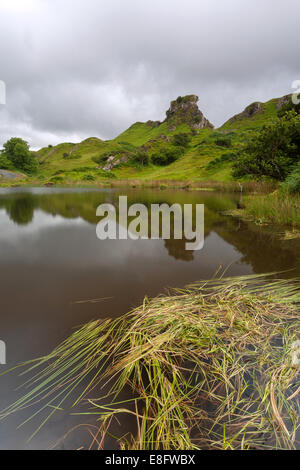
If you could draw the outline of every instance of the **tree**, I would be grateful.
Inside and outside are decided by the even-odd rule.
[[[13,167],[24,171],[27,173],[34,173],[37,169],[37,160],[33,153],[29,151],[29,146],[27,142],[20,138],[15,137],[8,140],[3,146],[2,157],[6,158],[8,162],[10,162]]]
[[[3,169],[11,169],[11,163],[4,154],[0,154],[0,168]]]
[[[133,159],[133,161],[143,166],[145,166],[149,165],[150,159],[148,153],[144,151],[138,150],[134,156]]]
[[[247,175],[254,176],[264,176],[283,181],[296,165],[300,159],[300,116],[294,110],[288,112],[282,117],[265,126],[256,134],[252,138],[244,147],[238,156],[233,168],[233,176],[238,177],[242,177]]]

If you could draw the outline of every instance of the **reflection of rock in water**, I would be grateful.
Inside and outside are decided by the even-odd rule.
[[[190,251],[186,250],[186,243],[189,241],[185,239],[181,240],[172,239],[168,240],[165,240],[165,246],[168,251],[169,256],[173,257],[176,259],[186,261],[188,262],[193,260],[194,258],[194,251]]]

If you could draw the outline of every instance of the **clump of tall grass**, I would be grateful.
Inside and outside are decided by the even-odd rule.
[[[246,213],[261,223],[268,223],[285,225],[295,227],[300,227],[300,195],[288,193],[288,192],[277,191],[272,194],[250,197],[245,201]]]
[[[51,353],[32,364],[27,372],[33,375],[25,384],[29,391],[15,403],[2,412],[2,417],[39,402],[40,408],[32,417],[43,411],[47,413],[38,429],[57,411],[62,409],[68,398],[88,379],[88,383],[72,403],[75,414],[93,414],[98,421],[97,437],[92,442],[101,449],[113,419],[125,420],[128,413],[136,417],[136,434],[120,437],[120,448],[125,449],[181,449],[243,449],[294,448],[299,419],[298,394],[300,390],[299,370],[292,360],[293,344],[299,339],[300,329],[299,305],[300,297],[299,280],[294,282],[253,275],[245,277],[221,279],[198,283],[151,300],[145,299],[142,305],[118,319],[98,320],[83,326]],[[133,393],[132,402],[120,402],[119,395],[129,384]],[[100,397],[103,385],[110,384],[109,398],[112,405],[106,405]],[[87,405],[86,411],[75,411],[80,402]]]

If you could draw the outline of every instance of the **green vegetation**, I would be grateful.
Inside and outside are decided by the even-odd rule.
[[[263,127],[259,132],[253,135],[251,139],[241,150],[240,154],[234,163],[233,174],[236,177],[242,177],[248,175],[259,177],[267,177],[283,181],[298,163],[300,160],[300,115],[295,113],[294,111],[290,111],[282,117],[277,119]]]
[[[257,112],[250,111],[249,115],[244,115],[244,112],[228,120],[219,130],[226,131],[251,131],[259,130],[262,126],[266,124],[271,120],[277,117],[278,113],[277,105],[279,100],[277,99],[273,99],[265,103],[262,103],[261,109]],[[252,105],[247,108],[250,109]]]
[[[295,111],[298,115],[300,112],[300,102],[299,104],[295,104],[291,101],[293,100],[289,100],[285,103],[284,103],[282,107],[278,112],[279,117],[283,117],[286,113],[290,111]],[[300,93],[298,96],[298,100],[300,97]]]
[[[180,148],[161,148],[160,150],[152,154],[152,162],[156,165],[161,166],[165,166],[169,165],[177,160],[183,153],[182,149]]]
[[[285,181],[282,185],[283,188],[292,193],[300,193],[300,162],[298,162],[298,163],[287,177]]]
[[[286,116],[277,119],[283,108],[290,106],[287,100],[272,100],[266,103],[255,103],[246,108],[244,112],[231,119],[217,130],[213,130],[208,122],[206,128],[198,129],[195,125],[196,118],[200,119],[202,115],[198,110],[196,102],[197,97],[191,95],[174,100],[169,111],[170,117],[161,123],[157,121],[137,122],[116,138],[106,141],[93,137],[78,143],[65,143],[54,146],[50,145],[34,153],[38,163],[36,174],[27,178],[26,184],[46,184],[53,183],[53,178],[59,172],[59,179],[55,184],[77,185],[84,184],[106,184],[105,179],[114,179],[120,181],[138,181],[142,184],[147,181],[170,181],[180,181],[189,184],[196,181],[211,181],[231,184],[237,176],[244,182],[254,177],[261,178],[262,174],[282,180],[294,170],[292,161],[297,155],[294,138],[291,134],[293,125],[295,131],[297,116],[288,120]],[[277,147],[275,164],[271,165],[267,158],[268,148],[276,136],[281,139]],[[0,167],[14,169],[4,152],[0,156]],[[260,150],[264,151],[263,163],[259,161]],[[2,184],[8,185],[13,183],[2,179]],[[279,172],[276,169],[277,161],[281,162]],[[29,174],[33,171],[28,167],[23,170]],[[23,145],[21,154],[28,152]],[[284,156],[291,151],[287,160]]]
[[[248,197],[245,201],[245,214],[252,217],[257,222],[262,224],[267,223],[290,226],[291,227],[300,227],[300,195],[295,195],[280,191],[277,191],[272,194]]]
[[[7,169],[17,170],[21,170],[29,174],[35,173],[37,169],[37,159],[29,149],[28,143],[20,138],[12,138],[3,145],[3,149],[0,156],[0,166]]]
[[[145,166],[149,165],[150,161],[150,158],[147,152],[140,150],[133,155],[133,162],[139,164],[143,166]]]
[[[299,281],[268,280],[264,275],[247,277],[220,279],[193,285],[184,290],[150,300],[146,298],[141,306],[130,313],[116,320],[108,319],[95,321],[82,327],[47,356],[27,364],[26,394],[1,413],[2,418],[36,404],[40,407],[25,423],[45,413],[34,436],[52,415],[72,406],[72,413],[82,416],[83,422],[91,414],[98,420],[97,439],[93,439],[91,447],[102,448],[114,420],[133,415],[136,421],[136,433],[118,437],[120,449],[178,450],[201,449],[294,449],[296,431],[299,426],[299,407],[294,399],[299,394],[300,386],[294,343],[298,338],[300,326],[299,313],[300,291]],[[122,402],[118,396],[129,386],[132,390],[132,398]],[[105,397],[97,396],[105,383],[110,389]],[[71,404],[69,398],[71,393],[77,394]]]
[[[178,133],[180,134],[175,134],[173,137],[172,142],[174,145],[179,146],[184,148],[187,147],[190,142],[192,138],[192,135],[185,133]]]

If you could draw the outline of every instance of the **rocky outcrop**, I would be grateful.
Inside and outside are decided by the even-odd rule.
[[[264,111],[264,104],[261,102],[255,102],[246,107],[244,111],[234,116],[230,119],[229,119],[228,123],[232,123],[239,120],[246,118],[250,118],[255,115]]]
[[[156,121],[148,120],[146,123],[147,126],[156,128],[157,126],[158,128],[161,123],[160,121]]]
[[[27,176],[21,173],[17,173],[5,170],[0,169],[0,179],[8,179],[8,180],[24,178]]]
[[[277,102],[276,106],[277,110],[279,110],[285,105],[290,103],[291,102],[292,94],[287,94],[289,95],[285,95],[277,100]]]
[[[165,122],[167,122],[170,131],[174,131],[178,125],[184,123],[189,125],[193,129],[213,128],[214,127],[209,121],[203,114],[198,107],[198,103],[199,99],[197,95],[188,95],[183,97],[179,97],[175,100],[170,103],[170,107],[166,113],[166,118]]]
[[[104,166],[103,167],[99,167],[97,168],[102,169],[105,171],[110,171],[114,169],[117,166],[122,163],[126,163],[127,162],[129,158],[127,155],[123,155],[122,157],[118,158],[117,159],[114,155],[110,155],[112,156],[109,156]]]

